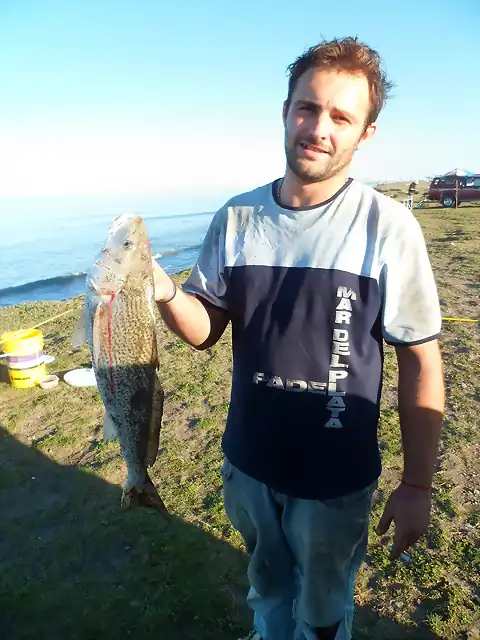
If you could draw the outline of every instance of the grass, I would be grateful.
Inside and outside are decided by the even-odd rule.
[[[167,393],[160,454],[151,474],[174,518],[167,528],[155,513],[145,510],[120,511],[120,496],[125,470],[116,442],[101,442],[103,411],[96,389],[72,389],[62,382],[54,391],[12,389],[6,382],[0,383],[0,636],[6,640],[40,639],[59,640],[108,640],[128,638],[180,640],[235,640],[249,629],[251,618],[244,601],[248,585],[245,576],[247,562],[240,536],[231,528],[223,508],[219,468],[221,460],[220,442],[228,406],[231,375],[230,330],[213,349],[196,353],[158,324],[162,380]],[[396,400],[396,367],[393,349],[386,347],[384,394],[379,432],[384,469],[374,503],[368,557],[359,574],[356,590],[357,610],[355,638],[385,640],[398,638],[462,640],[480,637],[478,576],[480,572],[480,436],[478,431],[480,402],[478,325],[445,322],[442,341],[447,389],[447,405],[438,470],[435,479],[432,522],[427,536],[408,553],[414,562],[388,561],[389,536],[379,539],[373,531],[389,493],[395,487],[401,472],[401,447]],[[456,211],[431,205],[415,210],[425,234],[438,285],[444,316],[479,317],[479,208],[464,205]],[[79,314],[79,298],[60,303],[37,303],[0,309],[0,331],[29,326],[69,308],[75,311],[44,327],[46,353],[57,356],[49,371],[57,373],[90,363],[87,348],[73,349],[69,342]],[[393,185],[398,200],[405,195],[405,185]]]

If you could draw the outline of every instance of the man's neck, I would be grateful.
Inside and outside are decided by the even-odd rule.
[[[296,175],[289,171],[287,171],[281,183],[280,196],[281,203],[289,207],[302,208],[307,208],[326,201],[336,194],[349,178],[346,170],[324,181],[314,183],[306,184],[299,179]]]

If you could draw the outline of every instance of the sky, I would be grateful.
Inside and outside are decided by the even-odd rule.
[[[424,178],[458,167],[480,172],[480,128],[478,124],[480,49],[480,0],[432,0],[396,2],[344,0],[338,3],[321,0],[164,1],[158,0],[0,0],[0,216],[31,208],[84,202],[84,207],[146,205],[160,201],[183,212],[214,209],[235,193],[263,184],[282,175],[285,166],[281,112],[287,86],[286,67],[309,46],[333,37],[356,36],[380,52],[388,76],[397,86],[379,119],[376,137],[355,156],[350,175],[362,180],[376,181]]]

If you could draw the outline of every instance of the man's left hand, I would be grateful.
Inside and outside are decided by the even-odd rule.
[[[431,503],[431,492],[401,484],[389,497],[382,516],[377,528],[377,535],[384,535],[388,530],[393,520],[395,527],[394,540],[389,559],[397,559],[403,551],[407,549],[426,533],[430,521]]]

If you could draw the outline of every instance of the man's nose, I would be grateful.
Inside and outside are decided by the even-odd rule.
[[[316,140],[322,140],[328,139],[331,133],[332,127],[332,121],[328,113],[324,111],[317,115],[316,120],[314,124],[313,134]]]

